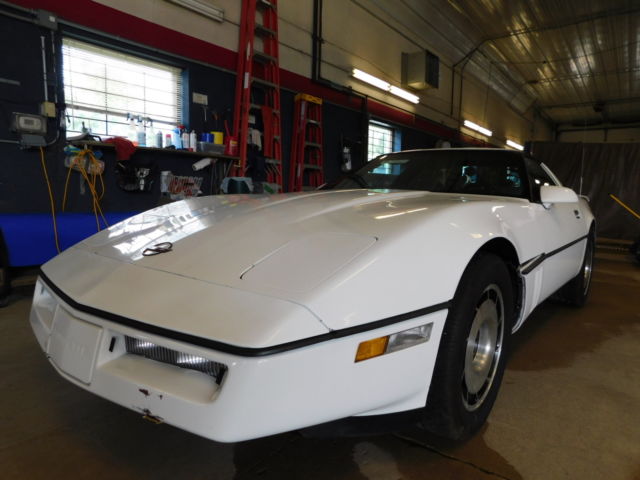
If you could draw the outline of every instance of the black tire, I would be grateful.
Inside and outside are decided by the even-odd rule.
[[[629,250],[630,254],[634,257],[636,261],[640,262],[640,238],[639,238],[630,246]]]
[[[426,405],[423,411],[423,425],[425,429],[441,437],[456,441],[464,440],[474,434],[485,422],[494,404],[502,379],[507,358],[509,342],[514,316],[514,290],[512,278],[507,267],[500,257],[493,254],[481,252],[474,258],[465,271],[455,293],[452,306],[448,314],[440,344],[434,372]],[[494,346],[492,351],[491,342],[492,334]]]
[[[553,295],[553,299],[565,304],[577,307],[582,307],[586,302],[590,289],[594,258],[594,250],[595,242],[593,230],[591,231],[588,237],[582,264],[580,271],[576,276]]]

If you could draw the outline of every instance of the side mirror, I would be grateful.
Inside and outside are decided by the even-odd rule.
[[[557,203],[577,203],[579,200],[577,194],[572,189],[565,187],[544,185],[540,187],[540,194],[541,202],[546,206]]]

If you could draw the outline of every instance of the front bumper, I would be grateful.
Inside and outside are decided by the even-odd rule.
[[[447,311],[442,310],[381,328],[265,356],[242,356],[214,350],[152,334],[74,309],[38,280],[30,317],[31,325],[39,343],[54,367],[64,378],[95,394],[150,417],[213,440],[224,442],[241,441],[310,426],[350,416],[392,413],[421,407],[425,403]],[[135,337],[163,347],[224,364],[227,370],[219,386],[212,376],[127,353],[124,336]],[[355,353],[360,342],[424,324],[433,322],[431,338],[428,342],[390,354],[355,363]]]

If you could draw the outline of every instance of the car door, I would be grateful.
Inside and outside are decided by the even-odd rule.
[[[545,258],[539,268],[542,268],[542,281],[540,293],[540,301],[552,294],[578,273],[582,262],[586,239],[580,240],[586,235],[580,202],[564,203],[556,203],[549,205],[543,205],[540,200],[540,187],[544,185],[559,185],[540,163],[528,158],[525,161],[532,191],[532,205],[536,223],[541,235]]]

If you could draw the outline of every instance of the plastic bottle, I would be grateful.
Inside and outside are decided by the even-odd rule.
[[[177,127],[173,129],[173,135],[172,139],[173,141],[173,145],[178,149],[182,148],[182,143],[181,138],[180,131],[179,127]]]
[[[156,142],[156,148],[162,148],[163,138],[163,134],[161,130],[158,130],[156,134],[156,139],[155,144]]]
[[[146,140],[144,123],[142,119],[140,119],[137,128],[137,135],[138,145],[141,146],[145,146],[146,144]]]
[[[156,146],[156,137],[155,132],[153,128],[153,124],[151,120],[149,118],[149,124],[148,128],[146,132],[146,143],[145,143],[147,147],[152,147]]]
[[[190,150],[192,151],[196,151],[197,149],[197,136],[194,130],[192,130],[189,136],[189,142]]]
[[[137,132],[134,118],[130,117],[129,120],[130,124],[128,130],[127,138],[133,143],[137,146],[138,141]]]
[[[165,137],[164,148],[169,147],[173,145],[172,141],[172,137],[171,134],[167,133]]]
[[[185,149],[189,150],[190,146],[189,141],[189,133],[185,130],[182,134],[182,148]]]

